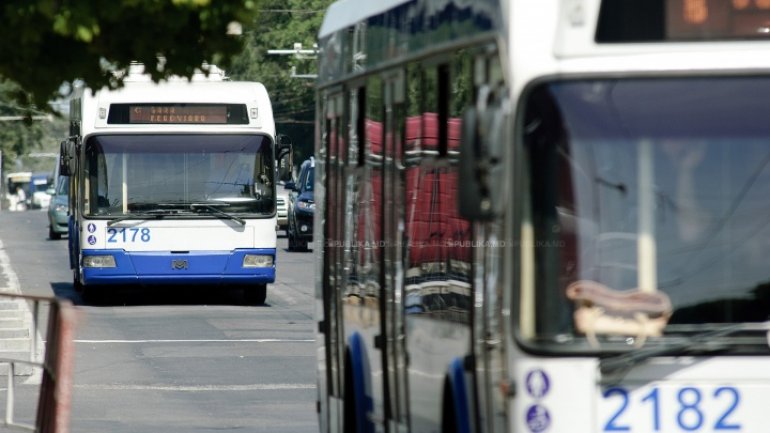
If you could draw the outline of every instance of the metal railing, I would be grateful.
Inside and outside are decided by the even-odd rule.
[[[0,300],[13,299],[29,309],[31,320],[23,321],[28,325],[30,342],[29,356],[25,359],[0,356],[0,366],[6,365],[7,381],[5,418],[0,422],[0,426],[10,430],[41,433],[69,433],[69,428],[72,387],[72,372],[74,357],[75,310],[70,302],[63,299],[6,293],[0,293]],[[36,400],[37,407],[33,425],[16,420],[17,395],[16,397],[17,379],[21,374],[20,370],[25,367],[33,372],[29,376],[39,375],[40,382]],[[47,307],[48,312],[47,317],[47,330],[43,337],[40,336],[40,310]],[[43,355],[39,354],[40,344],[44,342]]]

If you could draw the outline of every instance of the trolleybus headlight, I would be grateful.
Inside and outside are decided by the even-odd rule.
[[[92,256],[87,256],[83,257],[83,267],[92,268],[112,268],[116,267],[116,262],[114,256],[110,255],[96,255]]]
[[[273,257],[269,255],[260,255],[246,254],[244,257],[242,266],[245,268],[256,268],[269,267],[273,266]]]

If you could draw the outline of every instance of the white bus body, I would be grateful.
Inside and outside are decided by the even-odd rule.
[[[269,95],[261,83],[226,81],[217,69],[207,77],[195,76],[192,81],[177,78],[157,85],[137,71],[127,77],[125,86],[117,90],[92,92],[84,88],[77,89],[71,101],[71,138],[63,144],[64,165],[70,165],[71,193],[70,257],[76,286],[89,290],[109,290],[106,286],[115,284],[154,285],[204,284],[239,285],[257,302],[264,302],[267,284],[275,280],[276,223],[275,216],[275,128]]]
[[[770,230],[765,213],[770,207],[770,127],[764,116],[770,96],[770,6],[758,1],[666,0],[653,1],[543,0],[478,1],[400,0],[353,8],[354,0],[341,0],[330,6],[320,33],[316,196],[319,410],[321,432],[385,432],[650,433],[676,431],[761,433],[768,429],[763,407],[770,397],[770,278],[764,261],[770,254]]]

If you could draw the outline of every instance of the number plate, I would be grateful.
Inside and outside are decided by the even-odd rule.
[[[734,384],[677,383],[655,383],[643,386],[631,386],[621,385],[602,389],[598,397],[599,423],[599,430],[605,432],[651,433],[664,432],[726,432],[759,433],[767,432],[769,419],[767,402],[770,401],[770,386],[762,384],[751,385],[744,383]]]

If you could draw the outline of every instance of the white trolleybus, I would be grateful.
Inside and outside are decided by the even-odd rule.
[[[70,104],[70,138],[62,143],[60,172],[70,176],[70,207],[69,252],[75,287],[89,293],[108,293],[113,285],[159,286],[199,284],[242,287],[247,300],[260,304],[265,301],[267,284],[274,282],[276,249],[276,135],[270,100],[266,89],[260,83],[227,81],[222,71],[215,68],[206,76],[199,73],[191,81],[176,78],[158,85],[141,73],[141,66],[134,66],[120,90],[92,92],[83,88],[76,90]]]
[[[470,433],[724,432],[761,433],[770,431],[770,350],[767,343],[770,308],[770,9],[768,1],[752,0],[467,0],[398,0],[364,3],[342,0],[328,8],[319,36],[316,224],[320,431],[367,433],[379,432]]]

